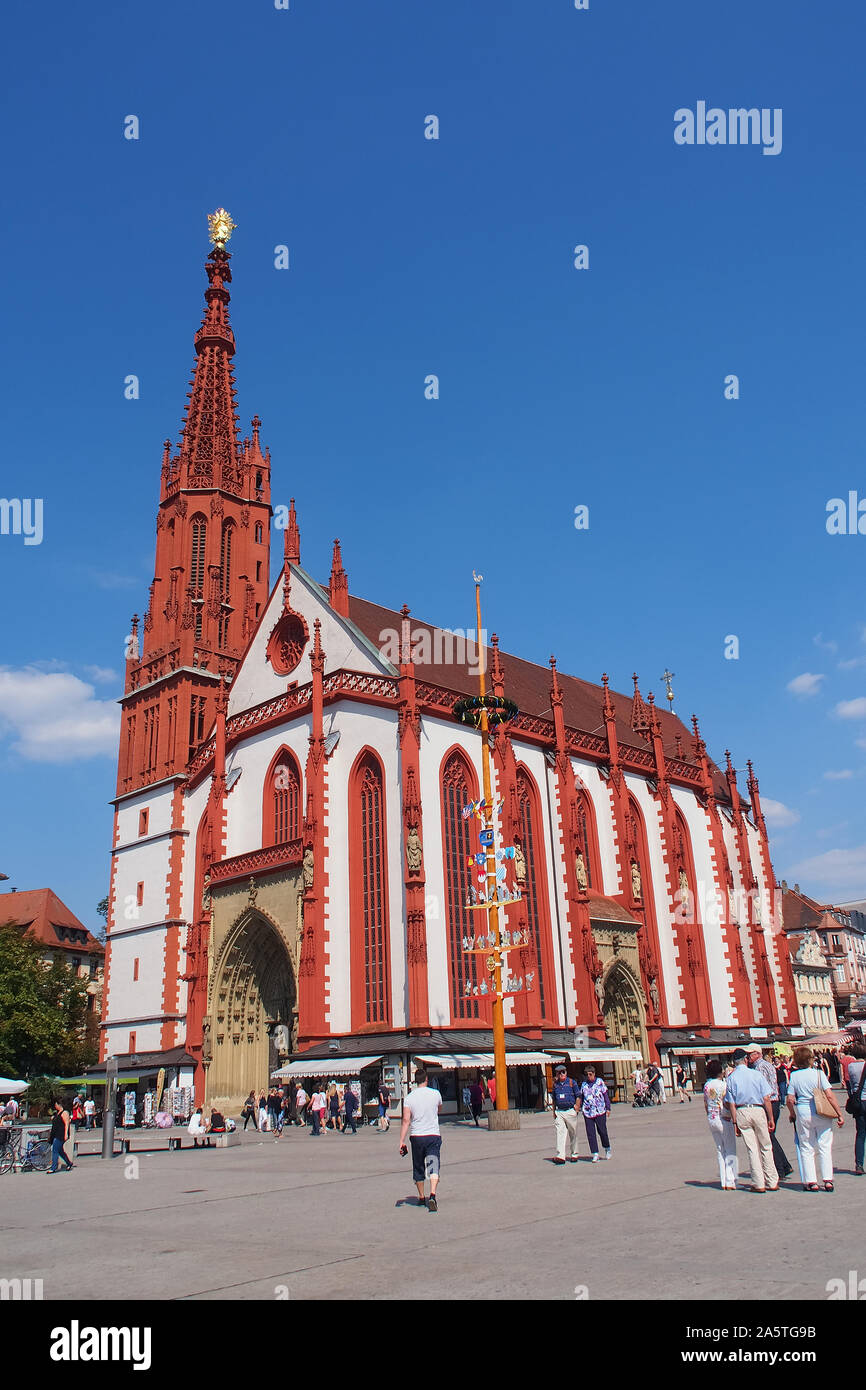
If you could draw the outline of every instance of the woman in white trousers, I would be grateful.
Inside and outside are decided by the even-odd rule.
[[[721,1190],[735,1190],[738,1171],[735,1130],[725,1103],[726,1082],[722,1075],[722,1063],[714,1058],[706,1064],[707,1081],[702,1091],[710,1133],[716,1145],[719,1167]]]
[[[833,1176],[832,1145],[834,1123],[840,1127],[844,1124],[844,1118],[824,1072],[812,1066],[813,1054],[811,1047],[795,1047],[793,1054],[793,1068],[790,1076],[786,1102],[792,1122],[796,1124],[797,1149],[801,1180],[805,1191],[819,1191],[816,1170],[816,1154],[825,1191],[834,1191]],[[823,1116],[817,1112],[814,1096],[819,1090],[826,1097],[835,1116]]]

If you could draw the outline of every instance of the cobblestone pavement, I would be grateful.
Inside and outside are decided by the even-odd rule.
[[[306,1130],[295,1129],[278,1141],[248,1130],[240,1145],[224,1150],[137,1153],[110,1161],[82,1155],[72,1173],[0,1175],[3,1216],[2,1277],[43,1278],[44,1298],[238,1299],[541,1298],[825,1300],[827,1281],[866,1267],[861,1229],[866,1180],[853,1176],[853,1126],[849,1121],[833,1140],[837,1182],[834,1194],[805,1194],[791,1181],[774,1195],[720,1191],[715,1153],[699,1098],[691,1106],[674,1103],[648,1111],[616,1106],[611,1120],[612,1160],[591,1164],[581,1125],[581,1162],[554,1166],[552,1116],[524,1115],[520,1131],[493,1133],[465,1122],[445,1124],[438,1214],[417,1206],[409,1161],[398,1155],[399,1128],[322,1135],[316,1145]],[[792,1162],[795,1158],[791,1128],[783,1115],[779,1134]],[[132,1142],[165,1145],[165,1139],[148,1130]],[[747,1165],[740,1145],[741,1181],[747,1181]]]

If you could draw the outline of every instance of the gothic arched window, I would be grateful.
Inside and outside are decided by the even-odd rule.
[[[476,963],[480,958],[466,953],[463,947],[463,937],[475,937],[486,925],[485,913],[471,911],[466,907],[470,884],[476,878],[467,861],[476,850],[471,829],[477,823],[474,818],[463,818],[463,807],[478,799],[477,780],[473,770],[462,753],[456,750],[446,758],[441,775],[444,873],[448,943],[449,986],[452,1022],[480,1019],[479,997],[467,992],[480,984],[483,974]]]
[[[586,874],[588,888],[602,893],[603,889],[593,808],[588,794],[579,790],[575,811],[576,820],[575,858],[581,854]]]
[[[230,602],[230,597],[232,573],[232,556],[235,527],[233,522],[227,520],[222,527],[220,562],[220,572],[221,608],[219,622],[219,647],[224,647],[227,643],[229,626],[230,612],[227,606]]]
[[[359,759],[352,774],[350,792],[351,972],[352,1026],[391,1023],[388,937],[388,902],[384,780],[381,761],[368,750]]]
[[[301,776],[298,763],[293,754],[287,749],[282,749],[272,763],[265,780],[263,811],[263,846],[282,844],[301,838]]]
[[[197,515],[192,518],[191,527],[191,540],[192,544],[189,583],[195,611],[195,638],[200,641],[202,634],[202,622],[205,576],[207,531],[207,522],[203,515]]]
[[[521,842],[526,866],[526,876],[523,891],[531,943],[534,948],[537,965],[536,1000],[542,1021],[553,1020],[555,1013],[555,990],[553,978],[553,965],[550,944],[551,935],[546,886],[546,864],[543,829],[539,800],[534,782],[522,766],[517,772],[517,791]],[[528,1001],[532,1011],[532,995],[528,995]]]

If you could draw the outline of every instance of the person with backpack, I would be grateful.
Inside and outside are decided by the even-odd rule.
[[[848,1065],[847,1086],[849,1097],[845,1108],[855,1121],[855,1175],[864,1175],[864,1152],[866,1152],[866,1046],[857,1043],[850,1046],[849,1055],[852,1059]]]
[[[664,1098],[662,1089],[663,1085],[662,1076],[660,1071],[656,1064],[651,1062],[648,1066],[646,1072],[646,1081],[653,1096],[658,1104],[662,1104]]]

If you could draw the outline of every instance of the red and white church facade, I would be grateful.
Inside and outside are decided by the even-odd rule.
[[[271,464],[254,417],[250,439],[238,438],[229,316],[230,255],[218,242],[207,261],[206,315],[195,337],[195,369],[179,447],[164,447],[153,584],[140,632],[136,621],[127,661],[114,820],[102,1056],[187,1058],[199,1098],[233,1103],[265,1084],[280,1054],[453,1055],[490,1049],[491,1000],[478,992],[485,959],[463,949],[479,920],[467,907],[479,822],[462,810],[481,795],[481,734],[453,720],[454,701],[477,692],[477,651],[441,629],[352,595],[337,542],[327,586],[303,570],[296,508],[282,516],[282,571],[270,590]],[[729,757],[724,772],[710,759],[695,720],[690,730],[648,698],[594,684],[501,652],[494,637],[485,655],[489,683],[519,706],[517,718],[494,735],[493,768],[504,842],[519,850],[508,871],[522,891],[504,921],[526,943],[510,955],[511,968],[534,986],[505,1001],[509,1046],[567,1051],[578,1028],[591,1040],[638,1050],[646,1058],[749,1036],[786,1036],[798,1013],[758,786],[750,763],[745,800]]]

